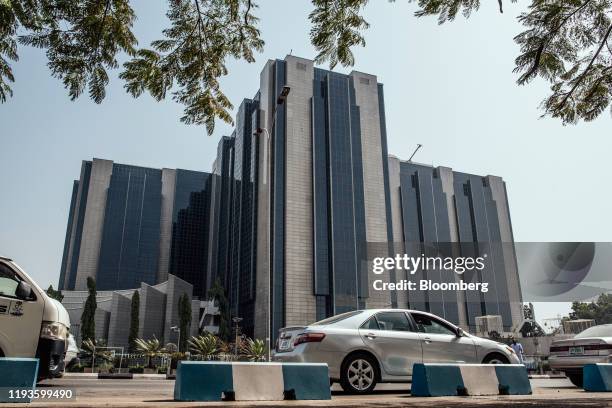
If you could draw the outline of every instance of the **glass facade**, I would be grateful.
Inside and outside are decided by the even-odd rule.
[[[160,255],[160,238],[161,223],[165,222],[162,213],[162,199],[170,199],[172,211],[168,219],[172,233],[169,258],[168,272],[193,284],[196,297],[204,294],[207,273],[210,203],[210,174],[185,170],[172,170],[174,175],[170,181],[171,197],[162,197],[163,186],[162,170],[113,163],[109,161],[95,159],[83,162],[80,179],[74,183],[60,276],[59,288],[66,290],[75,290],[77,276],[93,276],[96,280],[98,290],[117,290],[139,288],[142,282],[152,285],[157,284]],[[92,239],[99,235],[99,252],[94,252],[95,258],[88,260],[89,264],[80,263],[82,242]],[[90,265],[95,266],[93,275],[79,274],[79,268]],[[96,200],[89,199],[91,194],[97,196]],[[107,168],[108,178],[103,175]],[[84,221],[89,213],[89,222]]]
[[[170,273],[194,285],[194,296],[203,297],[217,278],[227,291],[232,317],[242,317],[241,330],[251,337],[259,325],[273,336],[287,324],[303,324],[348,311],[369,307],[407,307],[432,312],[458,324],[464,318],[471,329],[477,316],[498,313],[509,326],[512,318],[507,285],[504,252],[494,245],[511,226],[500,228],[499,183],[494,192],[485,178],[404,161],[390,175],[383,87],[373,76],[356,72],[346,75],[313,67],[312,62],[288,55],[286,60],[269,61],[261,77],[262,89],[251,99],[244,99],[237,112],[234,132],[220,139],[211,174],[184,170],[155,169],[113,164],[106,186],[92,171],[92,162],[83,162],[80,179],[74,183],[60,276],[60,289],[74,289],[76,277],[88,276],[89,270],[79,272],[80,242],[95,234],[101,235],[96,277],[100,290],[131,289]],[[395,291],[382,294],[371,289],[370,250],[376,247],[377,256],[394,255],[398,244],[408,253],[429,255],[441,250],[454,255],[457,248],[439,245],[456,241],[463,256],[491,253],[490,267],[480,273],[466,274],[464,279],[475,281],[486,279],[492,284],[488,293],[411,292],[400,301]],[[423,277],[436,283],[450,280],[443,272],[428,271]],[[96,225],[85,223],[86,209],[102,212]],[[106,196],[104,203],[88,203],[89,189],[97,189],[97,200]],[[384,280],[396,282],[396,272],[391,270]],[[441,176],[440,169],[451,171],[449,180]],[[282,100],[283,87],[290,87],[290,94]],[[296,162],[302,151],[306,161]]]
[[[486,256],[485,268],[481,271],[467,271],[460,277],[466,282],[488,282],[489,286],[486,293],[478,291],[465,291],[461,294],[438,291],[416,291],[409,294],[409,307],[418,310],[424,310],[438,315],[460,325],[460,313],[464,313],[467,327],[474,332],[476,328],[476,316],[501,315],[505,330],[511,330],[513,322],[506,274],[515,272],[506,269],[499,222],[500,218],[498,207],[486,177],[452,171],[452,191],[445,192],[439,168],[408,162],[400,162],[401,201],[405,252],[410,255],[475,257]],[[456,279],[454,271],[419,271],[423,279],[429,279],[433,282],[450,282]]]
[[[158,267],[161,202],[161,170],[114,164],[108,189],[104,219],[101,245],[96,278],[98,290],[112,290],[138,288],[142,282],[155,285]]]
[[[193,295],[197,297],[204,297],[206,288],[206,275],[208,255],[210,200],[210,175],[205,173],[178,169],[176,173],[174,202],[171,252],[169,273],[193,284]]]
[[[239,107],[234,134],[233,195],[231,204],[232,214],[231,246],[230,283],[230,300],[233,314],[243,318],[242,325],[243,331],[252,334],[254,322],[255,274],[255,250],[254,223],[256,218],[255,187],[254,182],[256,175],[252,173],[254,167],[251,162],[253,160],[256,148],[253,121],[257,113],[258,102],[246,98]]]
[[[313,182],[314,288],[317,305],[317,319],[359,308],[361,299],[367,296],[367,279],[360,265],[366,242],[363,176],[359,107],[356,105],[353,80],[349,76],[315,68],[312,105],[313,143]]]
[[[401,162],[400,169],[401,197],[405,252],[411,256],[437,256],[437,252],[440,248],[438,243],[447,243],[451,241],[449,217],[446,194],[443,190],[442,182],[436,169],[407,162]],[[439,291],[417,291],[409,293],[409,307],[418,310],[428,311],[455,323],[459,322],[456,294]],[[430,280],[434,282],[449,281],[453,276],[453,271],[425,270],[419,272],[421,278]]]
[[[504,253],[500,244],[502,241],[500,232],[499,217],[497,205],[492,196],[492,192],[486,178],[463,173],[454,173],[454,183],[456,208],[459,238],[460,242],[470,242],[474,244],[460,247],[465,251],[467,246],[468,256],[481,256],[486,253],[488,257],[487,267],[482,272],[473,272],[467,275],[464,279],[476,282],[481,281],[489,282],[489,292],[476,294],[466,293],[466,303],[468,324],[472,330],[476,328],[475,317],[486,315],[500,315],[504,325],[504,329],[509,331],[512,327],[512,319],[506,275],[511,271],[506,271],[504,259]]]
[[[229,288],[230,284],[229,276],[230,262],[230,248],[232,212],[231,205],[233,194],[233,184],[234,138],[223,136],[218,144],[217,157],[213,170],[211,209],[211,223],[210,234],[212,238],[210,242],[210,278],[209,286],[215,279],[219,279],[225,288]]]

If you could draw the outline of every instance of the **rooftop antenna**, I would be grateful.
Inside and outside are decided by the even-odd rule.
[[[408,162],[412,162],[412,160],[413,158],[422,146],[422,144],[417,144],[417,146],[416,148],[408,160]]]

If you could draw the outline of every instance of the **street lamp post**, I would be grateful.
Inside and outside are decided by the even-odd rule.
[[[170,327],[170,330],[174,332],[178,333],[178,337],[177,346],[179,352],[181,351],[180,349],[181,345],[180,340],[181,333],[180,332],[180,328],[177,326],[174,326]]]
[[[235,316],[237,317],[233,317],[232,320],[235,324],[235,354],[237,357],[238,353],[238,349],[239,333],[239,323],[244,319],[240,317]]]
[[[269,227],[268,232],[268,269],[269,273],[268,286],[267,317],[266,341],[268,357],[268,361],[271,361],[271,301],[272,281],[271,273],[272,269],[271,248],[271,232]],[[263,180],[264,184],[268,184],[269,178],[267,171],[268,163],[268,145],[270,142],[270,133],[266,127],[258,128],[254,135],[265,133],[267,137],[267,139],[264,145],[264,173]],[[272,121],[270,129],[274,131],[277,115],[277,108],[286,101],[291,89],[289,86],[283,86],[272,114]],[[271,210],[271,187],[268,185],[268,206]]]

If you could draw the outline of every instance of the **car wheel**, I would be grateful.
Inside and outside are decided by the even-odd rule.
[[[566,372],[566,375],[568,378],[572,383],[573,384],[578,387],[581,388],[583,387],[583,374],[581,373],[567,374]]]
[[[508,359],[504,356],[500,354],[496,353],[492,353],[494,354],[487,355],[483,361],[484,364],[509,364],[509,363]]]
[[[374,358],[366,354],[359,353],[349,356],[342,365],[341,379],[340,383],[343,390],[348,393],[355,394],[366,394],[372,392],[376,385],[377,381],[377,375],[378,365]]]

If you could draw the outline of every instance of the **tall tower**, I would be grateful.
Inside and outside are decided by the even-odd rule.
[[[365,255],[371,243],[387,244],[392,230],[391,220],[387,213],[388,185],[386,138],[382,89],[375,76],[358,72],[346,75],[315,68],[312,61],[288,55],[284,60],[268,61],[260,76],[260,118],[258,175],[256,315],[255,336],[267,337],[266,316],[270,313],[272,338],[276,337],[277,329],[287,325],[303,325],[334,314],[363,307],[388,307],[393,302],[388,292],[372,293],[369,289],[369,269]]]

